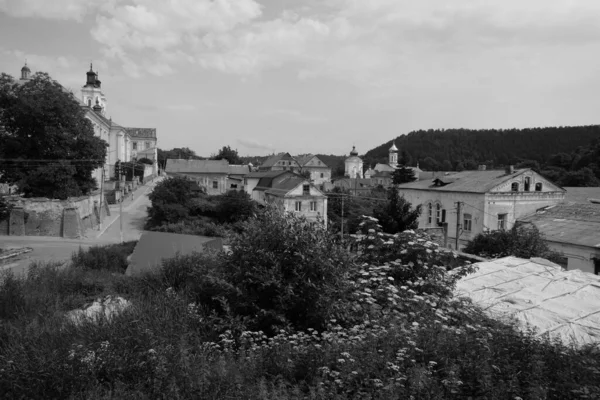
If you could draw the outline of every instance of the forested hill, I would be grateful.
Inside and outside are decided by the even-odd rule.
[[[445,164],[454,166],[459,162],[471,161],[477,163],[484,163],[498,165],[516,164],[524,160],[534,160],[540,163],[544,163],[554,154],[563,152],[569,153],[575,150],[580,146],[587,146],[595,139],[600,137],[600,124],[589,126],[534,128],[502,130],[479,130],[459,129],[416,131],[397,137],[395,141],[397,147],[411,165],[415,164],[417,160],[422,163],[427,158],[433,159],[440,165]],[[392,140],[366,152],[364,159],[370,165],[386,160]]]

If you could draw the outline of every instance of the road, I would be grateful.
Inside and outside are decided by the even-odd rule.
[[[0,271],[9,270],[18,275],[25,274],[32,261],[60,261],[69,260],[72,254],[80,248],[85,249],[94,246],[120,243],[120,220],[119,205],[110,206],[111,216],[105,218],[102,230],[87,230],[86,237],[79,239],[65,239],[58,237],[16,236],[6,236],[0,237],[0,243],[4,248],[31,247],[33,251],[24,255],[17,257],[9,262],[0,265]],[[133,202],[129,196],[123,203],[123,241],[138,240],[142,233],[147,215],[147,208],[150,204],[148,195],[160,178],[153,182],[139,187],[135,192]]]

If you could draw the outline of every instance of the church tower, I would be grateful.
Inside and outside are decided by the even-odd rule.
[[[29,80],[30,78],[31,71],[27,65],[27,63],[25,63],[21,70],[21,80]]]
[[[98,77],[98,72],[94,72],[92,64],[90,64],[90,70],[86,74],[86,84],[82,88],[82,99],[83,103],[92,108],[93,107],[94,111],[99,112],[103,115],[106,115],[107,100],[101,90],[101,82]]]
[[[396,146],[395,145],[395,141],[394,141],[392,146],[389,150],[389,165],[394,168],[397,168],[398,164],[398,150]]]
[[[345,160],[345,175],[350,178],[363,178],[363,163],[362,159],[358,156],[358,152],[356,151],[354,145],[349,157]]]

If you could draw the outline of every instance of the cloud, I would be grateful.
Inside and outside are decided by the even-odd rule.
[[[34,17],[47,19],[70,20],[82,21],[83,17],[106,2],[102,0],[54,0],[50,1],[46,0],[0,0],[0,12],[3,12],[12,17]]]
[[[256,140],[252,139],[237,139],[237,143],[249,149],[256,150],[265,150],[270,152],[274,151],[275,147],[271,144],[264,144]]]
[[[277,108],[265,111],[264,115],[268,117],[281,117],[285,119],[300,123],[306,123],[310,124],[315,123],[320,123],[328,121],[328,119],[324,117],[311,115],[306,114],[298,110]]]

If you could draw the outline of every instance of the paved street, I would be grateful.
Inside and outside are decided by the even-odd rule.
[[[112,205],[111,210],[111,216],[105,219],[102,230],[88,230],[84,239],[66,239],[55,237],[20,236],[5,236],[0,239],[3,248],[28,247],[33,248],[33,251],[0,266],[0,270],[10,270],[18,276],[26,272],[31,262],[36,261],[60,261],[70,259],[71,255],[80,248],[86,249],[92,246],[116,243],[120,243],[120,220],[119,205]],[[161,178],[158,178],[152,183],[139,187],[135,192],[133,202],[129,196],[123,203],[123,241],[139,240],[147,215],[147,208],[150,204],[148,195]]]

